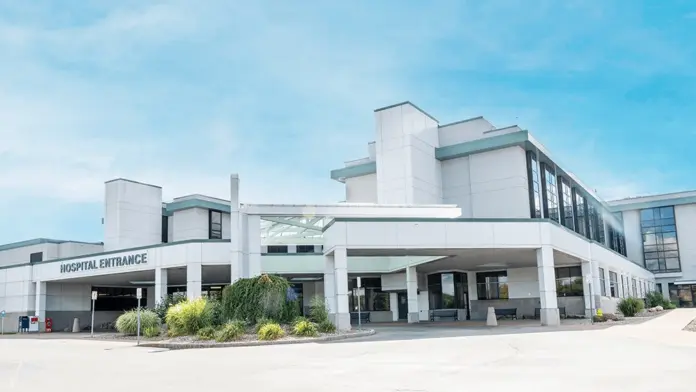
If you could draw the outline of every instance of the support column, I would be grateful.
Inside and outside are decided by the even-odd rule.
[[[260,216],[256,215],[244,215],[247,222],[245,230],[247,234],[246,236],[248,244],[248,266],[247,264],[248,277],[261,276],[261,239],[260,237],[261,233]]]
[[[159,304],[163,302],[166,298],[168,294],[167,292],[168,282],[168,270],[165,268],[159,268],[159,267],[155,269],[155,283],[154,292],[155,304]],[[188,276],[188,269],[187,274]]]
[[[196,299],[201,297],[202,293],[202,263],[191,263],[187,265],[187,298],[190,300]]]
[[[418,295],[417,275],[416,266],[412,267],[406,267],[406,282],[408,305],[408,323],[419,323]]]
[[[239,176],[236,174],[230,174],[230,252],[231,274],[231,284],[244,277],[243,264],[243,249],[242,251],[243,237],[241,227],[241,215],[239,209]]]
[[[479,300],[478,299],[478,288],[476,278],[476,272],[467,272],[467,279],[468,293],[469,301]],[[468,304],[469,307],[472,304]]]
[[[583,292],[585,307],[585,314],[587,318],[591,318],[597,311],[601,304],[601,287],[599,275],[599,267],[596,262],[584,261],[582,263],[583,287]],[[587,279],[588,275],[591,279]]]
[[[329,314],[329,320],[335,324],[336,304],[335,274],[334,255],[325,255],[324,258],[325,262],[324,277],[324,298]]]
[[[391,292],[393,293],[389,293],[390,310],[392,313],[392,321],[396,321],[395,322],[399,320],[398,303],[398,297],[397,293]]]
[[[46,282],[37,281],[35,284],[36,285],[35,306],[35,316],[37,316],[40,322],[44,322],[46,315]]]
[[[334,272],[336,296],[336,311],[335,324],[338,330],[351,330],[350,317],[350,313],[348,295],[347,253],[347,248],[336,248],[334,251]]]
[[[540,311],[541,325],[546,326],[556,326],[560,325],[560,320],[557,299],[554,263],[553,248],[549,246],[544,246],[537,250],[537,262],[539,286],[541,307]]]

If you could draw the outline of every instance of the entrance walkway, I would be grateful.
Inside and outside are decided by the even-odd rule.
[[[696,309],[689,309],[683,308],[669,311],[665,314],[648,321],[639,324],[627,325],[615,328],[609,328],[604,332],[608,334],[619,334],[625,337],[630,337],[639,340],[648,341],[676,346],[683,346],[696,347],[696,332],[685,331],[683,330],[692,320],[696,319]]]

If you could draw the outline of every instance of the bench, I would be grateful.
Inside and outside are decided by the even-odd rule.
[[[494,310],[495,314],[498,319],[508,317],[512,319],[517,319],[517,308],[495,308]]]
[[[564,318],[568,317],[567,316],[565,307],[560,307],[558,308],[559,312],[559,317]],[[540,312],[541,308],[535,308],[535,316],[534,314],[535,319],[540,319]]]
[[[351,319],[351,323],[356,322],[357,322],[359,319],[361,323],[369,323],[370,321],[370,312],[365,311],[367,312],[359,312],[361,313],[355,312],[351,312],[350,315]]]
[[[435,321],[437,317],[438,319],[445,318],[450,318],[454,321],[458,321],[458,310],[456,309],[436,309],[430,311],[430,321]]]

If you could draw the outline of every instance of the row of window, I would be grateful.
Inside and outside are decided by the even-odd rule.
[[[608,296],[616,298],[624,298],[629,297],[644,298],[646,294],[654,289],[649,282],[632,278],[630,280],[631,291],[629,293],[629,277],[622,275],[620,281],[617,273],[609,270],[609,292],[607,295],[607,290],[605,270],[599,267],[600,292],[602,296]]]
[[[646,269],[655,272],[677,272],[681,270],[677,235],[676,222],[673,205],[672,206],[644,209],[640,211],[641,230],[643,242],[643,251]]]
[[[527,160],[530,196],[531,218],[547,218],[555,221],[587,238],[603,244],[626,257],[625,237],[620,230],[614,230],[609,225],[609,241],[605,241],[605,228],[603,216],[604,212],[600,206],[584,195],[579,187],[575,187],[569,179],[556,173],[554,166],[539,162],[535,153],[530,151],[527,155]],[[616,215],[615,220],[621,221],[621,217]]]

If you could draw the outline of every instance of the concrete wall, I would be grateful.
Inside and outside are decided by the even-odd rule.
[[[627,257],[633,262],[644,267],[643,242],[640,223],[640,211],[636,210],[631,210],[622,212],[623,218],[623,226],[626,243]]]
[[[435,148],[439,146],[437,122],[410,104],[404,104],[375,112],[376,136],[377,186],[378,202],[385,204],[436,204],[441,202],[442,197],[440,160],[435,159]]]
[[[442,168],[443,204],[455,204],[461,208],[462,213],[461,218],[473,218],[470,173],[470,157],[465,157],[443,161],[441,164]]]
[[[377,203],[377,177],[375,173],[362,176],[356,177],[346,179],[345,183],[346,195],[346,202],[357,203]]]
[[[70,242],[62,243],[45,243],[9,249],[0,251],[0,267],[4,266],[29,263],[31,253],[43,252],[43,260],[48,260],[52,259],[70,257],[101,252],[103,249],[103,245],[99,244],[80,243]]]
[[[105,251],[143,246],[161,243],[162,217],[162,189],[156,186],[134,182],[127,180],[119,179],[106,182],[104,226],[104,247]]]
[[[511,147],[503,149],[478,154],[474,154],[469,157],[471,190],[472,218],[530,218],[530,213],[525,151],[519,147]],[[443,179],[445,182],[449,179]]]
[[[465,121],[459,122],[448,125],[441,126],[438,130],[440,146],[448,146],[471,141],[483,138],[487,136],[484,132],[495,129],[495,127],[489,122],[483,118],[478,118]]]
[[[209,210],[201,208],[190,208],[182,210],[175,211],[173,215],[173,237],[169,239],[172,242],[194,239],[205,239],[209,238]],[[229,233],[229,213],[228,216],[227,233]],[[225,222],[223,218],[223,234],[225,230]]]
[[[677,228],[677,236],[682,274],[681,280],[696,280],[696,204],[688,204],[686,205],[675,206],[675,213]]]

